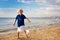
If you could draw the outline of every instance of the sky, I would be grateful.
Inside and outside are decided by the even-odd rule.
[[[56,16],[60,16],[60,0],[0,0],[0,17],[16,17],[17,13],[18,8],[19,9],[23,9],[23,14],[27,16],[28,17],[47,17]]]

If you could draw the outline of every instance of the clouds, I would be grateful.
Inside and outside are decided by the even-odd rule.
[[[38,7],[37,8],[33,8],[33,7],[32,8],[28,7],[28,8],[25,8],[25,9],[23,8],[24,13],[28,17],[49,17],[49,16],[60,16],[60,7],[44,7],[44,8],[42,7],[42,8],[39,7],[39,8]],[[18,8],[0,8],[0,17],[15,17],[17,15],[17,12],[16,12],[18,10]],[[33,9],[32,8],[33,8]]]
[[[5,0],[5,1],[7,1],[9,2],[2,2],[3,5],[0,5],[0,17],[14,17],[18,14],[17,13],[16,11],[20,8],[24,10],[24,14],[28,16],[29,17],[39,17],[48,16],[46,17],[51,16],[57,15],[55,16],[60,16],[60,0],[17,0],[17,3],[16,0],[15,1],[14,3],[13,0]],[[3,1],[4,1],[4,0],[2,0]],[[1,3],[0,2],[0,4],[1,4]],[[40,6],[40,4],[41,4],[41,5]],[[0,0],[0,1],[1,1],[1,0]]]
[[[0,8],[0,17],[15,17],[16,13],[17,15],[16,10],[18,9],[14,8]]]
[[[17,0],[18,2],[27,3],[33,3],[40,4],[44,4],[55,5],[60,5],[60,0]]]
[[[18,2],[27,3],[45,3],[45,0],[17,0]]]
[[[57,0],[57,5],[60,5],[60,0]]]
[[[44,12],[47,12],[49,16],[60,16],[60,8],[56,7],[47,7],[46,10],[48,10]]]
[[[60,16],[60,8],[54,7],[46,7],[44,8],[32,8],[34,9],[27,8],[22,10],[24,10],[24,14],[28,17],[42,17],[55,16]],[[15,8],[0,8],[0,17],[15,17],[17,14],[17,12],[15,12],[19,9]],[[36,9],[36,10],[35,11],[35,9]]]
[[[30,16],[30,17],[48,17],[48,16],[60,16],[60,7],[45,7],[44,8],[42,7],[41,9],[40,7],[34,8],[33,9],[30,9],[30,8],[26,8],[26,10],[24,10],[25,12],[24,13],[26,13],[26,15]],[[30,10],[28,11],[28,10]],[[36,10],[35,10],[36,9]],[[27,12],[27,13],[26,12]]]

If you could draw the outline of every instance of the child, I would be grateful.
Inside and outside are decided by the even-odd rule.
[[[22,31],[24,31],[27,37],[27,34],[28,30],[26,30],[24,24],[25,26],[24,22],[24,18],[25,20],[26,18],[29,23],[30,21],[24,14],[23,16],[23,11],[24,10],[20,9],[17,11],[18,15],[16,17],[13,25],[15,25],[16,21],[17,21],[17,26],[18,26],[17,30],[18,34],[18,40],[19,38],[19,33]]]

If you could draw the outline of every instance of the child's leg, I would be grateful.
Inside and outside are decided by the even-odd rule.
[[[17,32],[18,36],[18,40],[19,38],[20,32],[21,30],[19,26],[17,30],[18,34]]]
[[[24,30],[26,36],[28,39],[28,36],[26,32],[26,30]]]
[[[19,38],[19,31],[18,33],[18,40]]]
[[[23,26],[22,29],[28,39],[28,29],[27,31],[25,26]]]

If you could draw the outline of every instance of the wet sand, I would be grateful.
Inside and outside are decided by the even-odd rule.
[[[60,40],[60,26],[55,26],[57,27],[52,27],[44,29],[31,30],[30,31],[28,35],[28,39],[25,35],[24,32],[20,33],[20,39],[17,39],[17,33],[16,32],[5,34],[0,34],[0,40]]]

